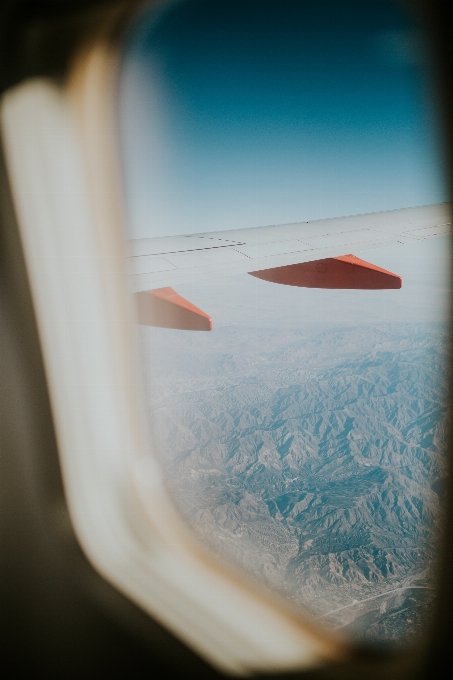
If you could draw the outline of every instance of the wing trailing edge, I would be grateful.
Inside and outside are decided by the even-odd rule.
[[[249,272],[252,276],[269,282],[299,287],[335,289],[365,289],[369,290],[398,289],[402,287],[402,280],[399,276],[350,254],[334,258],[329,258],[257,271]],[[183,330],[212,331],[212,320],[210,316],[181,296],[171,287],[157,289],[136,293],[138,316],[138,323],[143,325]]]

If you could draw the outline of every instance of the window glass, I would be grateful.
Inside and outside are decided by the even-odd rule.
[[[417,234],[372,249],[355,238],[340,256],[350,253],[402,277],[402,289],[370,290],[298,287],[278,284],[224,267],[229,230],[234,243],[241,243],[241,230],[438,204],[447,201],[436,129],[430,73],[423,33],[401,3],[387,1],[191,0],[143,12],[130,34],[124,52],[119,91],[120,127],[133,272],[145,273],[150,246],[157,269],[174,272],[179,261],[207,248],[204,244],[185,254],[189,234],[220,233],[208,273],[196,260],[186,260],[193,274],[170,283],[177,293],[212,317],[213,329],[207,333],[144,325],[140,327],[150,418],[156,446],[175,504],[196,532],[221,556],[330,626],[369,644],[389,645],[414,639],[428,620],[434,602],[442,515],[443,481],[446,475],[448,334],[450,285],[450,238],[442,228],[436,238],[424,239],[423,224]],[[146,291],[146,275],[138,286],[133,290]]]

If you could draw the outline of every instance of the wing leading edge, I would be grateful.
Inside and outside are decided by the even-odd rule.
[[[207,315],[190,303],[179,296],[170,287],[176,284],[220,273],[249,273],[258,278],[280,284],[304,287],[358,289],[401,288],[401,277],[347,254],[351,249],[361,250],[411,242],[451,233],[450,203],[285,225],[196,234],[188,236],[153,238],[130,241],[129,272],[133,292],[155,291],[153,296],[139,295],[139,322],[151,325],[198,330],[208,330]],[[169,311],[158,315],[151,309],[156,307],[156,293],[161,301],[168,297]],[[171,319],[178,309],[179,318],[184,319],[181,326],[176,319],[165,324],[162,319]],[[168,290],[179,299],[178,305],[169,301]],[[149,309],[146,313],[144,300],[148,301]],[[180,309],[186,309],[182,317]],[[196,320],[197,313],[202,315]]]

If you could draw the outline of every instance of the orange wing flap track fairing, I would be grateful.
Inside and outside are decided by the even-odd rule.
[[[210,316],[178,294],[170,286],[158,289],[136,293],[136,297],[138,312],[138,323],[144,325],[174,329],[204,331],[210,331],[212,327],[212,320]]]
[[[369,290],[388,289],[400,289],[402,285],[401,277],[377,266],[360,259],[353,255],[349,255],[312,261],[308,262],[252,272],[249,273],[258,278],[275,283],[299,287],[337,289],[365,289]]]
[[[401,277],[350,254],[342,256],[250,272],[252,276],[271,282],[286,285],[311,288],[342,289],[365,289],[369,290],[388,289],[399,289],[402,285]],[[139,324],[173,329],[186,330],[208,331],[212,329],[212,321],[210,316],[174,291],[171,287],[157,289],[136,293]]]

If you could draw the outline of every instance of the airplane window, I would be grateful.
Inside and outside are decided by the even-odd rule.
[[[130,244],[130,280],[136,296],[150,419],[155,444],[174,502],[196,533],[224,559],[310,613],[313,618],[362,642],[380,646],[413,641],[427,624],[435,598],[444,480],[446,476],[448,332],[450,288],[450,220],[426,45],[417,23],[402,2],[381,1],[189,0],[146,11],[130,32],[123,57],[119,95],[120,125]]]

